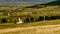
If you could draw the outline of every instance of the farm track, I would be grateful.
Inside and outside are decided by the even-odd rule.
[[[5,32],[15,32],[15,31],[21,31],[21,30],[29,30],[29,29],[35,29],[35,31],[34,30],[35,34],[60,34],[59,32],[60,32],[60,24],[56,25],[35,26],[33,27],[33,26],[32,27],[24,27],[24,28],[17,27],[17,28],[2,29],[0,30],[0,33],[5,33]],[[59,31],[59,32],[58,31]]]

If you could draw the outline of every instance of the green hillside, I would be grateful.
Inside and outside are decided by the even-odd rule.
[[[25,8],[42,8],[48,6],[60,6],[60,0],[57,0],[52,2],[41,4],[37,4],[33,6],[29,6]]]

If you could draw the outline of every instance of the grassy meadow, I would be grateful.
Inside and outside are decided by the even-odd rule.
[[[5,25],[4,23],[4,26],[0,28],[4,28],[4,27],[7,28],[8,27],[9,28],[15,27],[16,28],[16,27],[25,28],[25,29],[17,30],[18,31],[4,32],[4,33],[0,33],[0,34],[60,34],[60,29],[58,27],[60,26],[55,26],[53,27],[53,26],[49,26],[49,25],[57,25],[57,24],[60,24],[60,20],[52,20],[52,21],[41,21],[41,22],[35,22],[33,23],[33,22],[32,23],[27,23],[22,25],[22,24],[21,25],[19,24],[19,25],[13,25],[13,24],[8,25],[8,24]],[[27,28],[27,27],[32,27],[32,28]],[[0,24],[0,26],[3,26]],[[59,30],[56,30],[58,28]],[[38,28],[37,26],[39,26]],[[45,28],[44,26],[46,26]],[[21,27],[22,26],[22,27]],[[47,26],[48,26],[48,27]],[[26,27],[26,28],[25,27]]]
[[[4,29],[11,28],[23,27],[23,28],[26,27],[36,26],[40,26],[49,25],[55,25],[60,24],[60,20],[50,20],[48,21],[49,20],[45,21],[33,22],[28,23],[16,24],[12,23],[0,24],[0,29]]]
[[[15,12],[11,15],[10,16],[16,16],[17,15],[17,16],[27,16],[30,15],[32,17],[42,16],[43,15],[43,16],[46,16],[47,15],[47,16],[52,16],[53,15],[55,16],[55,15],[59,15],[60,16],[60,12],[59,11],[60,11],[60,9],[59,6],[48,6],[44,8],[24,8],[24,10],[22,10],[22,12],[19,12],[17,13],[17,12]],[[0,23],[0,29],[2,30],[2,29],[17,28],[19,27],[19,28],[25,28],[25,27],[27,28],[27,27],[36,27],[36,26],[48,26],[48,25],[57,25],[57,24],[60,24],[60,19],[56,19],[56,20],[43,20],[43,21],[38,21],[38,22],[29,22],[29,23],[16,24],[12,22],[12,23],[5,23],[4,24],[2,23],[2,24]],[[48,32],[49,30],[51,30],[51,29],[49,29],[47,27],[48,31],[47,32],[45,28],[43,28],[43,29],[40,27],[39,28],[26,29],[26,30],[18,30],[18,31],[14,31],[14,32],[5,32],[5,33],[0,33],[0,34],[60,34],[60,30],[56,30],[56,31]],[[12,10],[12,9],[15,10],[16,8],[10,8],[8,7],[6,8],[6,7],[5,8],[3,7],[3,8],[0,8],[1,11],[3,9],[3,10]],[[3,16],[0,16],[0,18],[5,18]],[[15,18],[13,17],[12,19],[14,20]],[[25,13],[28,12],[28,14]],[[17,15],[19,13],[19,15]],[[40,29],[41,31],[39,31]],[[9,17],[9,16],[8,17]],[[13,18],[14,18],[14,19]],[[53,29],[53,28],[52,28]],[[42,29],[42,30],[41,30]],[[45,31],[46,31],[46,32]]]

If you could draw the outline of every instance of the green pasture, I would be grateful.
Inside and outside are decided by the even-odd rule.
[[[47,25],[51,25],[60,24],[60,20],[45,20],[47,21],[43,20],[45,21],[34,22],[26,23],[19,24],[11,23],[4,23],[0,24],[0,29],[12,28],[21,27],[25,27],[36,26],[40,26]]]
[[[2,12],[0,12],[0,22],[1,22],[1,19],[7,19],[8,20],[8,19],[11,20],[7,25],[6,24],[0,24],[1,26],[3,26],[3,27],[0,27],[0,28],[5,28],[5,25],[7,26],[8,29],[8,26],[7,25],[9,25],[10,27],[15,27],[15,26],[17,27],[21,26],[21,24],[20,25],[14,24],[15,23],[15,21],[18,21],[18,17],[24,17],[24,18],[26,17],[29,18],[29,17],[34,17],[35,18],[40,16],[60,16],[60,8],[58,6],[48,6],[43,8],[20,8],[20,7],[15,7],[15,8],[14,7],[2,7],[0,8],[0,11],[2,10]],[[59,24],[60,21],[59,20],[53,21],[51,20],[51,22],[50,21],[47,21],[47,23],[45,23],[46,21],[44,22],[43,20],[42,23],[41,22],[31,22],[31,23],[24,23],[22,26],[27,26],[28,25],[28,26],[34,25],[35,26],[35,25],[47,25],[48,24],[48,25],[51,24],[52,25],[52,24],[56,24],[56,23]],[[11,11],[11,12],[5,12],[6,11],[14,10],[14,12]],[[19,9],[19,11],[17,11],[16,9]],[[21,11],[20,9],[25,9]],[[7,14],[9,13],[10,15]],[[17,12],[15,12],[16,10]],[[58,23],[56,21],[58,21]],[[12,24],[9,23],[12,23]],[[13,25],[11,26],[11,25]],[[53,23],[52,23],[53,22]],[[17,25],[17,26],[16,25]]]

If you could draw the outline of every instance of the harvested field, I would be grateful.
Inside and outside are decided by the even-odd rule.
[[[60,34],[60,24],[58,25],[52,25],[40,26],[29,27],[21,28],[16,28],[4,29],[0,30],[0,34]]]

